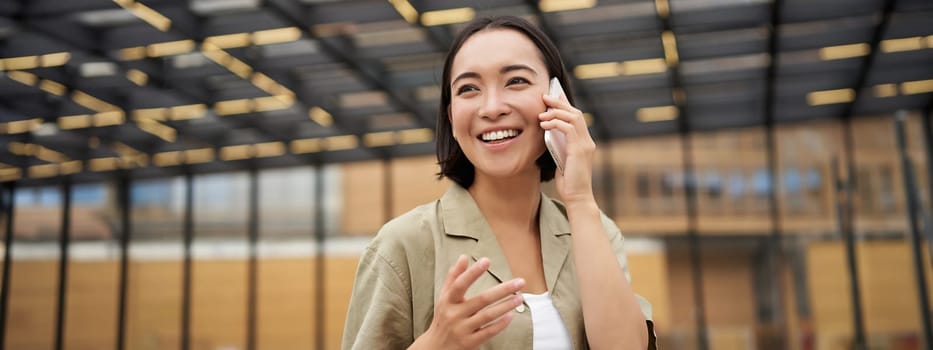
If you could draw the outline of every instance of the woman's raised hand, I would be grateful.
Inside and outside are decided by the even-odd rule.
[[[589,132],[582,112],[570,104],[566,96],[553,97],[544,95],[544,101],[549,110],[539,114],[540,126],[546,130],[558,130],[566,135],[566,156],[563,175],[558,172],[555,176],[557,190],[565,204],[570,204],[578,202],[594,201],[592,185],[592,175],[593,159],[595,152],[595,144]]]
[[[522,296],[516,295],[525,285],[524,279],[518,278],[501,283],[469,298],[465,296],[467,290],[479,277],[487,271],[490,265],[488,258],[482,258],[468,268],[468,258],[462,254],[448,272],[435,307],[433,320],[428,330],[413,343],[410,349],[475,349],[507,327],[513,317],[510,311],[522,303]]]

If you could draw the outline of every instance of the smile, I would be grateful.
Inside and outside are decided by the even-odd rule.
[[[480,140],[487,143],[494,143],[503,142],[506,140],[511,139],[517,136],[521,133],[521,130],[513,129],[509,129],[507,130],[499,130],[487,132],[484,133],[479,136]]]

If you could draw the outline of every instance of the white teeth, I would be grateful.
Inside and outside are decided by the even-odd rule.
[[[510,130],[502,130],[483,133],[480,138],[484,141],[493,141],[500,140],[517,136],[518,132],[517,130],[512,129]]]

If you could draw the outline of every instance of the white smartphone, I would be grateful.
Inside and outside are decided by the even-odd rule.
[[[544,140],[547,148],[557,167],[561,174],[563,174],[564,170],[566,151],[566,137],[563,132],[555,129],[551,130],[545,130],[544,135]],[[565,93],[557,77],[553,77],[550,82],[548,95],[552,97],[559,97]]]

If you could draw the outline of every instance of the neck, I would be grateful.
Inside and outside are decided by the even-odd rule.
[[[538,210],[541,198],[540,191],[540,175],[537,171],[504,179],[498,178],[494,179],[477,172],[474,182],[469,190],[477,205],[492,227],[505,227],[513,229],[530,230],[537,231],[537,220]]]

